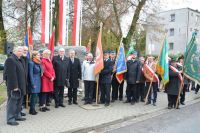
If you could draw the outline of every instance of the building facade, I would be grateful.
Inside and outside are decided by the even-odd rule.
[[[181,8],[183,9],[178,9],[161,12],[157,14],[153,14],[148,17],[147,19],[147,23],[145,24],[146,34],[146,54],[159,55],[163,42],[164,36],[165,31],[166,33],[167,39],[169,46],[169,54],[175,54],[184,53],[186,46],[190,40],[192,35],[192,34],[195,30],[200,31],[200,13],[198,10],[194,10],[189,8]],[[197,36],[197,40],[200,40],[200,36],[198,34]]]

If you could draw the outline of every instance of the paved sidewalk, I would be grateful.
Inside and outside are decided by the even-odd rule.
[[[100,127],[107,125],[112,124],[137,117],[157,111],[166,109],[167,105],[167,96],[164,92],[159,92],[158,95],[157,106],[148,105],[144,105],[144,103],[138,103],[134,105],[126,104],[122,102],[118,101],[110,104],[112,105],[108,107],[94,110],[87,110],[80,107],[76,105],[70,105],[72,106],[67,105],[67,99],[65,99],[66,108],[61,108],[55,109],[53,103],[51,106],[51,111],[45,113],[39,112],[37,116],[32,116],[27,113],[27,120],[24,122],[20,122],[20,125],[16,127],[12,127],[6,124],[6,120],[5,105],[0,110],[0,133],[48,133],[71,132],[77,131],[81,132],[85,132],[89,129]],[[195,99],[200,98],[200,94],[196,94],[192,91],[186,94],[186,101],[191,101]],[[79,104],[83,104],[83,102],[79,100]]]

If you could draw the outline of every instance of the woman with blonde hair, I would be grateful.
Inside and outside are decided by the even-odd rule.
[[[33,51],[32,54],[32,60],[30,60],[28,66],[29,66],[28,69],[30,82],[29,87],[31,93],[30,96],[30,107],[29,114],[34,115],[38,114],[37,113],[35,110],[35,107],[38,95],[41,91],[41,82],[42,70],[40,57],[40,53],[37,51]]]
[[[43,71],[42,79],[41,100],[41,104],[40,111],[45,112],[45,111],[49,111],[50,109],[49,110],[46,106],[47,95],[52,92],[54,91],[53,84],[53,82],[55,78],[55,73],[51,59],[50,60],[51,51],[46,49],[46,50],[43,51],[42,65],[43,69],[44,73]]]

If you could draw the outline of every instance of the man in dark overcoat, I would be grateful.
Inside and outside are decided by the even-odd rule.
[[[136,60],[137,54],[138,53],[134,52],[132,57],[130,61],[129,59],[127,62],[127,72],[125,74],[125,78],[127,82],[127,99],[126,103],[131,102],[132,105],[136,103],[134,102],[137,102],[137,84],[139,83],[140,77],[140,64],[138,60]]]
[[[75,58],[75,52],[74,50],[70,50],[69,52],[70,56],[69,62],[70,76],[69,80],[70,86],[68,89],[68,95],[69,99],[68,101],[69,103],[67,104],[71,105],[72,103],[73,100],[73,104],[78,104],[77,101],[77,89],[79,86],[79,82],[82,76],[81,73],[81,64],[79,59],[77,58]]]
[[[112,68],[112,63],[109,58],[109,53],[110,52],[106,51],[104,53],[104,67],[102,71],[101,71],[99,76],[100,90],[101,94],[100,101],[102,104],[105,104],[105,106],[109,106],[110,104],[110,98],[111,84]]]
[[[22,103],[24,94],[26,93],[26,76],[24,68],[22,62],[21,57],[23,52],[23,48],[18,46],[14,48],[13,53],[5,62],[4,77],[6,82],[8,99],[7,104],[7,124],[10,125],[17,125],[19,124],[15,121],[23,121],[27,119],[23,118],[22,119],[21,113]]]
[[[61,107],[65,107],[64,103],[63,105],[64,93],[64,87],[67,81],[68,83],[69,79],[69,57],[68,59],[65,55],[65,50],[64,48],[60,48],[57,56],[54,56],[52,63],[53,63],[54,68],[56,76],[54,83],[54,94],[55,104],[55,108]]]

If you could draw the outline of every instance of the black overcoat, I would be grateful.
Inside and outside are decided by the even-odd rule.
[[[79,80],[77,79],[81,79],[81,67],[80,60],[78,58],[74,58],[74,62],[73,64],[70,58],[69,61],[69,67],[70,71],[69,69],[70,73],[70,77],[69,80],[70,84],[70,88],[78,88],[79,86]]]
[[[111,80],[113,68],[113,63],[109,58],[106,62],[104,59],[104,67],[102,71],[100,73],[99,78],[99,82],[102,83],[109,83],[107,84],[111,83],[112,80]]]

